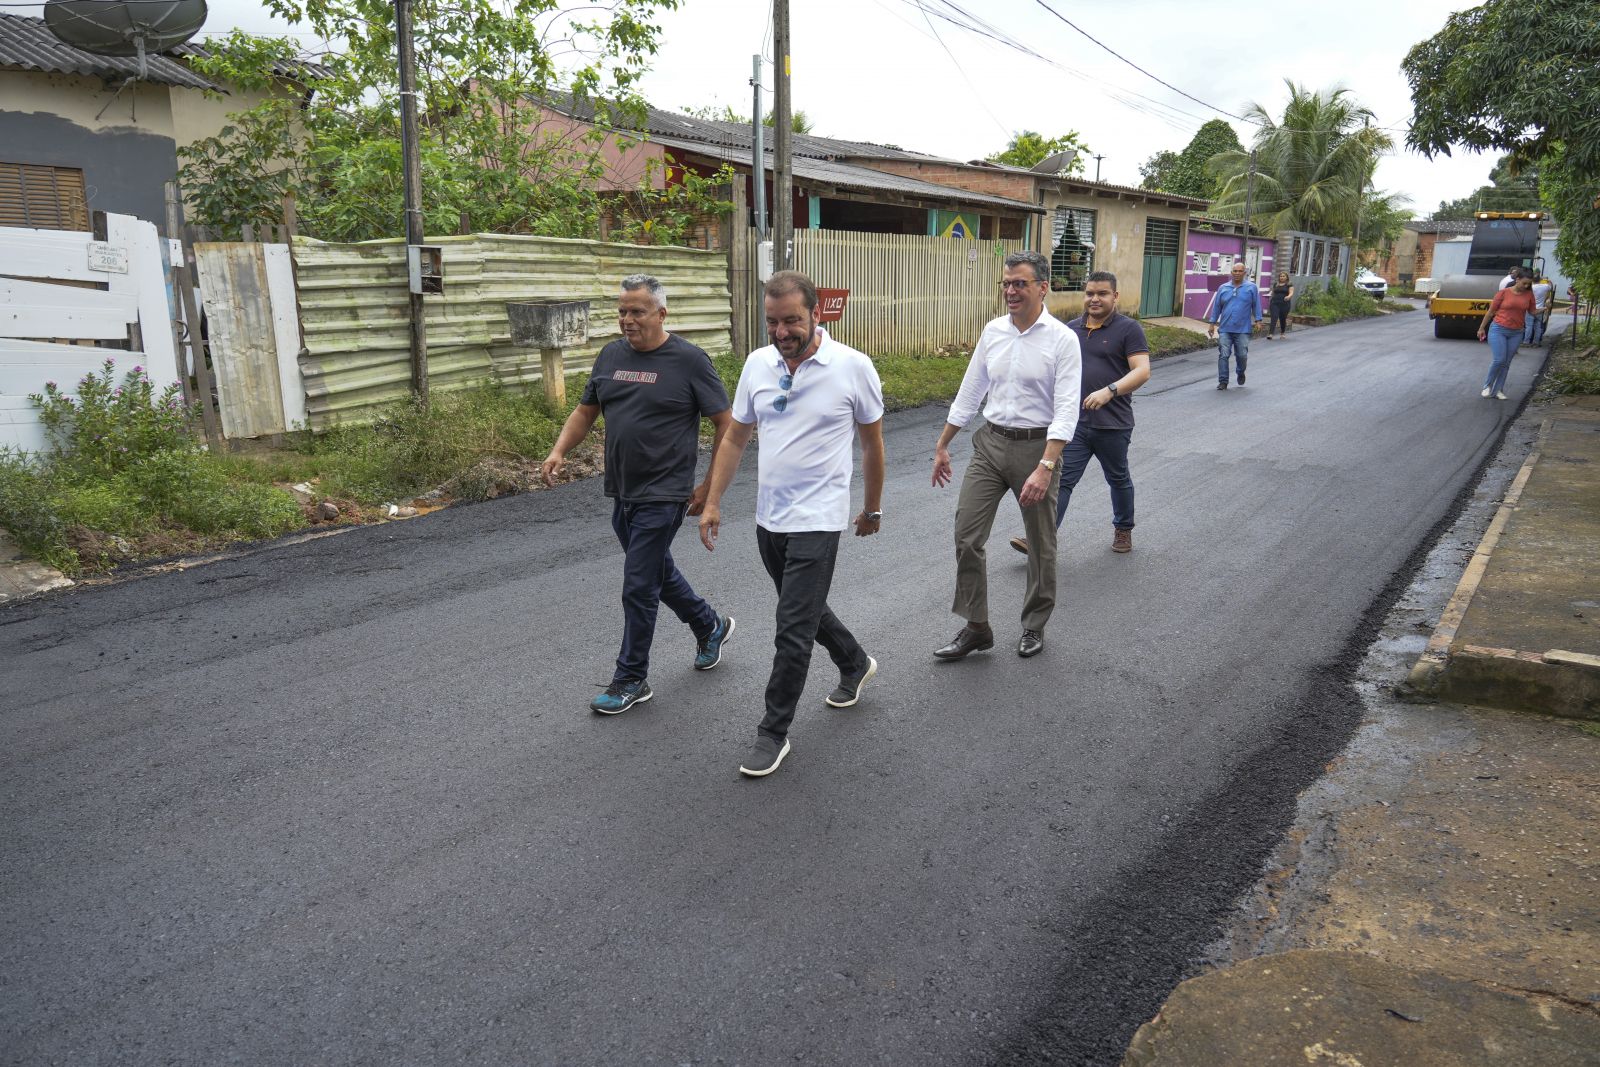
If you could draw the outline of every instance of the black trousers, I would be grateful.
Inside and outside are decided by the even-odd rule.
[[[760,556],[778,591],[774,661],[765,696],[766,712],[757,732],[780,741],[786,736],[807,677],[814,644],[821,643],[843,675],[865,670],[869,659],[853,635],[831,611],[826,602],[834,570],[840,534],[836,532],[773,533],[757,525],[757,539]]]
[[[1281,334],[1287,331],[1287,320],[1290,309],[1289,303],[1269,302],[1269,311],[1270,317],[1268,335],[1275,330]]]

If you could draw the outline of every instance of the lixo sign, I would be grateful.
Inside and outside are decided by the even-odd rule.
[[[850,290],[846,289],[835,289],[818,287],[817,292],[819,301],[818,308],[819,312],[818,321],[824,323],[841,320],[847,302]]]

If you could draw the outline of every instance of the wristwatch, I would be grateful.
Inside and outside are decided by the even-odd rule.
[[[870,512],[864,512],[864,517],[869,520],[881,522],[882,515],[882,511],[872,511]]]
[[[1052,472],[1056,470],[1058,461],[1047,459],[1040,459],[1039,464]]]
[[[1117,385],[1114,381],[1106,387],[1110,392],[1113,398],[1115,398],[1120,395]]]

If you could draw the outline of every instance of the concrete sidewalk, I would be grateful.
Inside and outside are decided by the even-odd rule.
[[[24,556],[7,531],[0,529],[0,605],[39,593],[74,585],[73,581],[55,570]]]
[[[1530,455],[1470,565],[1428,648],[1408,679],[1412,690],[1420,696],[1585,718],[1600,718],[1600,397],[1558,399],[1544,418],[1536,451]]]
[[[1132,1039],[1123,1067],[1214,1067],[1218,1065],[1364,1067],[1600,1067],[1600,726],[1600,713],[1600,397],[1537,402],[1523,417],[1539,423],[1531,454],[1484,502],[1474,531],[1494,512],[1474,552],[1472,535],[1433,550],[1443,577],[1425,618],[1439,618],[1421,659],[1406,675],[1419,606],[1397,605],[1367,663],[1387,655],[1386,665],[1357,679],[1369,716],[1350,748],[1300,800],[1300,814],[1208,961],[1209,971],[1182,983]],[[1471,553],[1466,572],[1445,604],[1452,561]]]

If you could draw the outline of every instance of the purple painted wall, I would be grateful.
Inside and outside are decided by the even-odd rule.
[[[1215,291],[1229,281],[1233,262],[1240,254],[1240,237],[1235,234],[1209,232],[1190,227],[1184,265],[1184,298],[1183,313],[1187,318],[1203,319]],[[1262,293],[1262,309],[1265,314],[1275,263],[1275,242],[1267,238],[1249,238],[1252,260],[1259,256],[1259,269],[1248,279],[1256,282]]]

